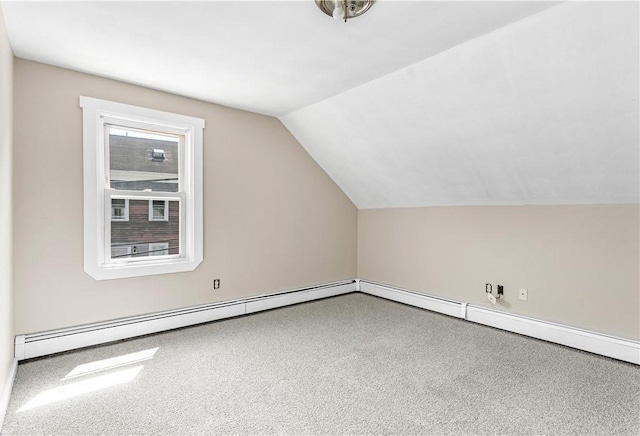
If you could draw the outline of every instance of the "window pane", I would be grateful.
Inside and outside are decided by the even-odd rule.
[[[179,170],[179,138],[175,136],[148,132],[115,126],[109,126],[108,130],[110,173],[110,188],[122,190],[174,192],[178,192]]]
[[[126,219],[126,199],[111,199],[111,213],[112,219],[118,220],[122,220]]]
[[[168,255],[169,253],[169,243],[151,243],[153,244],[149,244],[149,255],[151,256],[155,256]]]
[[[161,200],[153,200],[152,211],[152,215],[153,219],[164,219],[165,217],[165,201]]]
[[[131,247],[129,246],[112,246],[111,251],[111,257],[114,259],[121,259],[130,257]]]
[[[129,199],[129,221],[111,221],[111,246],[112,260],[117,260],[123,258],[143,258],[162,255],[180,255],[179,233],[180,225],[180,201],[167,201],[168,211],[168,220],[149,221],[149,200],[143,199],[139,200]],[[129,255],[117,258],[113,250],[123,246],[130,247]],[[165,200],[161,200],[163,212]],[[156,200],[153,200],[154,206]]]

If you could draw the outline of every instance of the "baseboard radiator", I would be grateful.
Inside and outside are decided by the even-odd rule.
[[[387,285],[361,280],[356,280],[356,287],[361,292],[390,300],[456,317],[477,323],[532,337],[632,363],[640,366],[640,342],[611,336],[567,326],[535,319],[456,301],[441,298]]]
[[[640,365],[640,342],[634,341],[517,315],[378,283],[357,279],[235,300],[180,309],[51,331],[17,336],[15,344],[15,356],[18,361],[95,345],[248,314],[309,301],[356,292],[360,292],[473,322],[509,331]]]
[[[17,336],[15,342],[15,357],[19,360],[23,360],[110,342],[228,318],[319,299],[355,292],[355,280],[347,281],[253,297],[168,311],[63,329]]]

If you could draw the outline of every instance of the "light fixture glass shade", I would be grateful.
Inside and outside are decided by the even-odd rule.
[[[315,0],[316,5],[327,15],[336,19],[344,19],[346,20],[357,17],[365,13],[373,4],[376,0]]]
[[[343,0],[335,0],[334,4],[335,2],[334,8],[332,14],[333,18],[339,20],[344,18]]]

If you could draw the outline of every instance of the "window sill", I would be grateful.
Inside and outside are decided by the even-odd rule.
[[[97,280],[104,280],[135,277],[182,272],[186,272],[195,270],[203,259],[190,260],[186,259],[169,259],[164,261],[142,261],[126,263],[97,265],[95,267],[84,269],[90,276]]]

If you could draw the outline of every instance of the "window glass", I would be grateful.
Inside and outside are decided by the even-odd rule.
[[[180,201],[164,200],[143,200],[129,199],[129,222],[111,222],[111,258],[115,261],[123,259],[137,259],[154,256],[165,255],[180,255]],[[149,220],[149,203],[161,203],[164,212],[166,203],[166,220]],[[122,247],[130,247],[130,251],[125,254],[119,252],[114,254],[116,250]]]
[[[120,259],[129,258],[131,253],[131,247],[129,246],[112,246],[111,251],[111,255],[112,259]]]
[[[124,221],[128,219],[127,212],[127,199],[117,199],[113,198],[111,202],[111,216],[112,220],[117,220]]]
[[[168,202],[164,200],[150,200],[150,211],[149,220],[153,220],[156,221],[161,220],[163,221],[168,219],[167,209],[168,205]]]
[[[167,192],[179,192],[179,136],[146,131],[119,126],[107,125],[110,172],[110,188],[118,190],[148,191]]]
[[[169,253],[169,244],[170,243],[167,242],[163,243],[153,243],[149,244],[149,255],[151,256],[155,256],[168,255]]]

